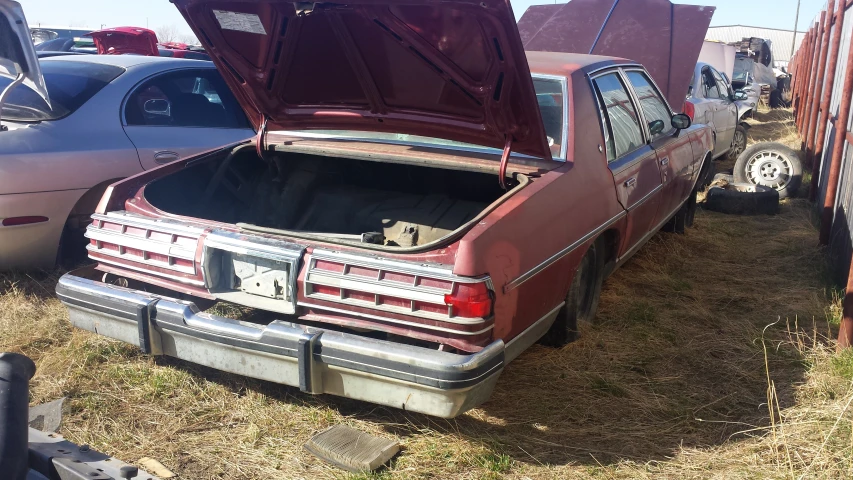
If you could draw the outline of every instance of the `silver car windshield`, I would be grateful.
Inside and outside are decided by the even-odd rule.
[[[538,104],[553,158],[564,158],[564,148],[566,127],[565,120],[564,82],[558,79],[534,76],[533,81]],[[446,147],[500,154],[502,150],[445,139],[415,135],[379,132],[344,130],[311,130],[309,131],[290,131],[281,133],[309,138],[325,138],[399,143],[411,145]]]
[[[52,60],[40,63],[46,86],[53,108],[49,108],[42,98],[28,87],[20,85],[11,91],[2,109],[2,120],[29,122],[53,120],[65,117],[75,111],[105,86],[125,71],[123,67],[86,62],[78,62],[58,60]],[[0,77],[0,91],[12,82],[12,79]]]

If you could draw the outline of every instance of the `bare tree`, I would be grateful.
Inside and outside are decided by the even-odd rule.
[[[158,27],[154,29],[158,42],[165,43],[178,41],[180,34],[180,32],[176,25],[172,24]]]
[[[179,39],[176,41],[189,45],[199,45],[200,43],[196,37],[192,34],[182,34],[177,37]]]

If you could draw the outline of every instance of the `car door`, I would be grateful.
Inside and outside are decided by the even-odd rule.
[[[726,88],[721,88],[723,85],[722,77],[711,66],[705,66],[702,71],[703,77],[703,89],[705,93],[705,98],[710,101],[709,106],[713,122],[713,127],[715,134],[715,142],[714,155],[717,156],[728,150],[731,144],[734,132],[736,116],[736,112],[731,115],[729,108],[734,105],[733,100],[728,97],[728,92]]]
[[[238,103],[216,70],[211,68],[199,69],[185,69],[161,73],[139,84],[128,96],[123,105],[122,119],[125,132],[136,147],[141,165],[146,170],[172,161],[212,149],[251,138],[254,134]]]
[[[693,153],[689,137],[676,130],[672,125],[673,112],[648,74],[641,68],[624,69],[626,78],[640,107],[640,112],[650,136],[650,144],[655,151],[660,171],[662,187],[660,205],[656,217],[655,226],[666,221],[680,206],[692,188]]]
[[[608,165],[613,175],[619,201],[627,212],[627,231],[622,240],[621,253],[629,250],[639,243],[653,227],[661,199],[660,192],[663,187],[656,151],[648,144],[646,130],[643,124],[634,100],[630,94],[623,76],[619,70],[610,70],[593,77],[593,82],[601,111],[607,153]]]
[[[701,72],[700,86],[704,100],[703,102],[707,112],[703,120],[697,117],[697,123],[703,122],[711,126],[715,134],[714,157],[724,152],[729,147],[725,143],[725,125],[717,125],[717,114],[722,102],[722,94],[719,90],[717,83],[712,74],[710,66],[704,66]]]
[[[724,145],[727,150],[732,143],[738,122],[737,108],[737,104],[735,103],[733,91],[728,80],[726,79],[725,75],[712,68],[710,68],[722,97],[720,107],[715,114],[715,123],[725,125],[725,140],[728,140]]]

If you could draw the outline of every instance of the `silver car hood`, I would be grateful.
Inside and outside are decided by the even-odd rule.
[[[20,82],[41,96],[50,107],[49,97],[26,19],[22,7],[17,1],[7,0],[0,0],[0,76],[7,77],[14,80],[20,78]],[[0,101],[2,101],[2,92],[0,92]]]

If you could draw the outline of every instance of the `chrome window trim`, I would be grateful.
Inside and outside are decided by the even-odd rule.
[[[561,130],[562,138],[560,156],[561,157],[553,159],[556,160],[565,162],[567,158],[568,144],[567,145],[568,138],[569,118],[568,114],[569,110],[568,97],[568,87],[566,77],[557,75],[543,74],[532,74],[532,78],[536,79],[553,80],[560,82],[562,93],[562,126]]]
[[[591,79],[593,77],[600,76],[602,71],[613,69],[624,68],[628,68],[635,67],[643,69],[644,67],[640,64],[631,62],[629,63],[615,63],[607,65],[592,69],[586,71],[587,76]]]
[[[648,122],[642,109],[641,104],[635,90],[623,68],[618,68],[619,76],[622,80],[625,87],[631,99],[639,121],[645,143],[650,145],[651,141],[651,137],[649,129]]]
[[[670,114],[674,115],[675,113],[672,108],[665,96],[663,96],[660,89],[655,81],[645,68],[638,65],[634,66],[623,67],[624,72],[635,71],[642,73],[649,81],[655,90],[659,97],[667,107]]]
[[[502,290],[507,293],[522,285],[533,277],[564,257],[620,220],[627,215],[627,211],[621,210],[618,214],[595,229],[574,242],[567,247],[558,252],[515,279],[507,283]]]
[[[628,94],[633,106],[642,120],[640,126],[642,139],[645,143],[641,144],[635,149],[625,153],[619,157],[615,157],[612,161],[608,160],[608,166],[613,163],[618,162],[620,159],[632,154],[649,144],[644,118],[636,103],[633,91],[622,71],[620,66],[614,66],[613,65],[596,70],[596,74],[588,76],[593,94],[599,107],[601,120],[607,121],[602,115],[607,115],[607,111],[605,106],[601,104],[598,92],[598,88],[594,81],[598,78],[611,74],[615,74],[623,84],[623,86]],[[607,127],[606,123],[601,125],[603,135]],[[604,149],[606,153],[607,146],[605,141]]]

